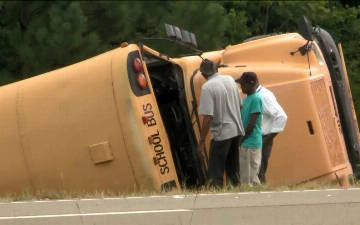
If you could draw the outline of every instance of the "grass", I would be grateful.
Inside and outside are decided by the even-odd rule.
[[[139,190],[132,192],[117,192],[105,191],[83,192],[74,192],[68,193],[64,191],[44,191],[38,190],[35,194],[28,192],[24,192],[20,194],[9,194],[0,196],[0,202],[7,202],[30,201],[50,200],[73,199],[107,198],[122,197],[127,197],[148,196],[155,195],[159,196],[178,195],[210,194],[212,193],[251,192],[280,191],[303,190],[317,190],[332,189],[343,188],[337,183],[325,183],[307,182],[305,183],[289,186],[273,187],[269,185],[256,186],[252,187],[244,185],[238,187],[234,187],[230,185],[220,190],[215,190],[205,186],[201,188],[196,190],[185,188],[181,190],[175,190],[167,192],[157,192],[153,191]],[[351,184],[350,188],[355,188],[360,187],[360,180]]]

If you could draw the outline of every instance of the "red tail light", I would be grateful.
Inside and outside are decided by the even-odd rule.
[[[145,75],[141,73],[142,74],[138,74],[137,79],[137,83],[141,89],[144,89],[147,85],[147,81]]]
[[[140,59],[139,58],[135,58],[133,64],[134,69],[136,73],[137,73],[141,72],[143,68],[142,69],[142,64]]]

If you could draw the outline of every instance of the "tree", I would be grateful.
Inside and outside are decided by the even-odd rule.
[[[129,41],[137,35],[141,35],[142,31],[139,31],[137,22],[140,17],[144,16],[140,10],[140,5],[145,4],[142,2],[133,1],[135,2],[124,1],[120,2],[116,1],[85,1],[80,3],[85,16],[88,18],[88,32],[94,32],[100,37],[101,41],[101,52],[120,46],[121,42]],[[150,1],[149,4],[153,4]]]
[[[226,2],[222,3],[229,14],[234,13],[246,13],[246,18],[241,21],[248,21],[246,23],[249,35],[253,36],[269,34],[281,32],[293,32],[297,30],[297,24],[298,20],[302,15],[306,15],[311,20],[319,21],[323,16],[324,18],[329,11],[327,8],[328,1],[301,2],[297,1],[234,1],[230,2]]]
[[[3,2],[4,12],[7,16],[3,30],[3,40],[6,46],[0,57],[0,61],[6,62],[6,66],[0,73],[0,77],[5,78],[0,80],[1,84],[11,81],[23,79],[44,73],[54,69],[60,68],[87,58],[97,52],[100,41],[96,34],[87,31],[87,19],[83,14],[82,10],[78,2],[30,2]],[[11,73],[13,75],[12,79],[8,79]]]
[[[170,24],[191,32],[195,34],[196,36],[198,47],[201,51],[207,51],[222,48],[224,40],[223,39],[224,33],[227,27],[226,13],[222,6],[216,2],[196,1],[190,3],[185,1],[174,1],[164,5],[163,4],[157,7],[152,7],[155,15],[160,15],[156,17],[152,14],[147,15],[152,18],[150,23],[144,21],[148,21],[148,17],[139,18],[136,24],[147,24],[146,28],[144,32],[150,33],[154,31],[158,31],[157,36],[166,37],[165,27],[165,23]],[[191,51],[177,45],[168,44],[164,45],[164,43],[156,42],[152,42],[148,41],[147,45],[163,53],[169,54],[171,56],[177,56],[181,53],[189,53]],[[146,10],[149,6],[145,3],[140,10]]]
[[[349,1],[343,0],[338,1],[341,3],[343,7],[358,7],[360,5],[360,1],[356,1],[352,0]]]
[[[248,19],[245,12],[243,11],[237,11],[233,8],[231,8],[228,13],[226,17],[227,17],[227,29],[225,30],[224,39],[224,44],[238,44],[251,34],[247,26],[246,25],[248,21]]]

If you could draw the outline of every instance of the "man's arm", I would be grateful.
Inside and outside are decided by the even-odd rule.
[[[255,112],[257,113],[252,113],[250,116],[250,121],[245,130],[245,135],[241,137],[240,142],[240,146],[246,138],[250,135],[254,128],[259,115],[260,115],[260,112]]]
[[[275,138],[278,134],[279,133],[283,131],[286,124],[287,119],[287,115],[284,113],[280,113],[275,119],[274,126],[271,130],[269,135],[266,136],[263,140],[263,146],[267,146],[270,142],[271,140]]]
[[[239,102],[240,105],[240,110],[242,110],[243,106],[243,101],[241,96],[241,92],[239,88],[238,88],[240,103]],[[238,86],[237,85],[237,87],[238,87]]]
[[[205,159],[205,155],[204,151],[205,145],[205,140],[207,135],[209,131],[213,120],[213,116],[211,115],[204,115],[202,126],[199,143],[198,144],[198,156],[199,154],[200,158]]]
[[[250,111],[250,120],[246,128],[245,129],[245,134],[240,140],[240,146],[246,138],[250,135],[256,125],[257,120],[259,116],[263,111],[263,101],[261,97],[260,96],[252,99]]]
[[[203,87],[201,92],[200,103],[199,115],[200,115],[204,116],[202,125],[201,130],[200,139],[204,141],[210,129],[212,123],[215,105],[214,107],[214,101],[212,96],[209,90],[208,89]]]
[[[269,144],[273,138],[283,131],[287,121],[287,116],[283,109],[277,101],[275,97],[275,96],[270,94],[263,97],[264,103],[264,114],[268,115],[274,119],[274,125],[271,129],[270,133],[263,141],[263,146],[265,146]]]
[[[263,147],[267,146],[271,141],[272,139],[273,141],[274,137],[279,133],[270,133],[270,134],[266,136],[263,140]]]
[[[198,153],[201,158],[205,158],[204,151],[205,143],[205,139],[209,131],[212,124],[213,119],[214,107],[214,101],[208,89],[204,88],[204,85],[201,92],[199,115],[204,115],[201,129],[200,138],[198,145]]]
[[[209,115],[204,115],[200,137],[200,142],[204,142],[209,131],[213,120],[213,116]]]

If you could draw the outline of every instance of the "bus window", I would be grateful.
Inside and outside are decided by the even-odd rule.
[[[312,47],[313,49],[318,62],[321,67],[324,65],[324,62],[320,54],[319,47],[318,49],[317,45],[312,45]],[[315,41],[318,45],[318,42],[315,38]]]

